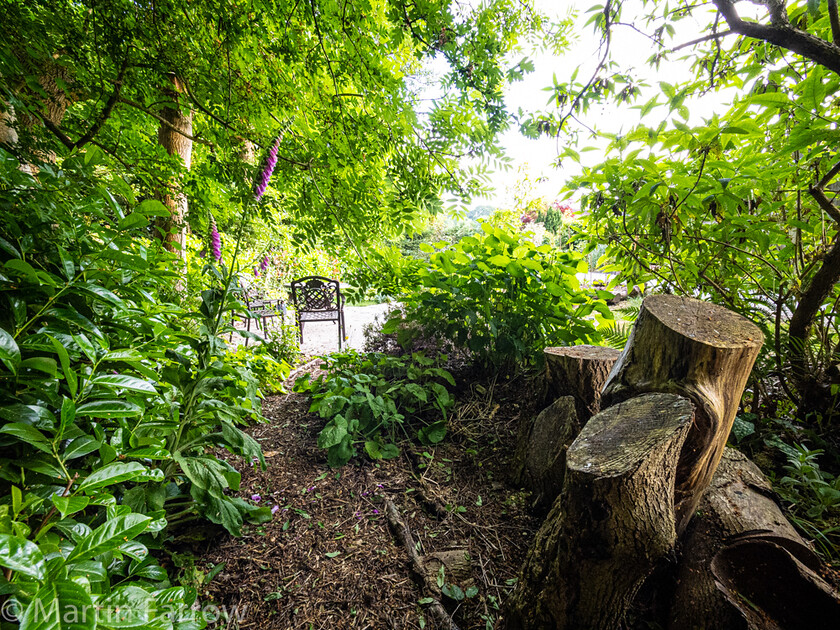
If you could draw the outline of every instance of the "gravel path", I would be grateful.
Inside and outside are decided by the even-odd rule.
[[[390,310],[391,305],[387,303],[359,307],[349,306],[344,307],[347,340],[341,347],[362,350],[364,345],[364,337],[363,332],[366,325],[373,323],[378,317],[381,324],[385,321],[384,315]],[[301,350],[304,355],[312,356],[334,352],[338,350],[338,339],[337,324],[333,322],[310,322],[304,324]]]

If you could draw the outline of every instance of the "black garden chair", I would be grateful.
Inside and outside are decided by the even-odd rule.
[[[308,322],[323,321],[335,321],[338,326],[338,346],[340,351],[345,337],[344,302],[344,297],[341,293],[338,281],[319,276],[308,276],[296,280],[291,283],[291,290],[292,300],[296,310],[296,318],[298,325],[301,344],[303,340],[303,325]]]
[[[281,321],[285,320],[286,305],[283,299],[268,299],[253,295],[246,291],[243,295],[242,300],[246,307],[246,312],[243,318],[246,330],[250,332],[252,321],[256,323],[257,330],[262,329],[263,333],[268,337],[268,320],[277,317],[281,317]],[[245,345],[248,345],[249,338],[245,337]]]

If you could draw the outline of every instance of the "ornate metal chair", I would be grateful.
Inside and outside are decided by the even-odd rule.
[[[335,321],[338,326],[338,346],[340,351],[345,334],[345,325],[343,309],[344,305],[344,297],[341,293],[338,281],[319,276],[309,276],[295,280],[291,284],[292,300],[296,310],[296,317],[299,329],[300,341],[303,342],[303,324],[307,322],[320,321]]]

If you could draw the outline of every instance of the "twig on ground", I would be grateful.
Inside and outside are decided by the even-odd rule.
[[[400,516],[395,504],[389,499],[385,499],[386,517],[393,533],[406,550],[411,562],[412,570],[421,579],[424,586],[424,593],[431,602],[426,606],[434,617],[439,626],[451,630],[460,630],[438,599],[431,596],[432,589],[428,583],[429,577],[423,566],[422,560],[416,550],[416,545],[411,532]]]

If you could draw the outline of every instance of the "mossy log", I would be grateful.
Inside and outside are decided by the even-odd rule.
[[[674,490],[679,455],[692,423],[694,409],[688,400],[674,395],[657,393],[639,396],[616,405],[591,418],[567,451],[564,488],[536,537],[500,625],[507,630],[613,629],[618,625],[639,586],[661,558],[672,551],[676,540]]]
[[[620,351],[612,348],[586,345],[563,347],[549,347],[544,350],[546,364],[544,390],[543,407],[548,406],[561,396],[574,396],[577,414],[582,423],[600,411],[600,394],[613,365],[620,355]]]
[[[695,404],[695,420],[680,458],[676,492],[677,530],[683,531],[714,474],[733,423],[743,390],[763,342],[762,331],[747,319],[720,306],[690,298],[656,294],[645,299],[627,345],[613,367],[601,396],[601,406],[605,407],[646,392],[664,392],[685,396]]]
[[[785,611],[804,605],[809,609],[819,610],[825,588],[819,589],[810,575],[821,570],[821,561],[808,547],[785,517],[776,501],[770,484],[758,468],[743,454],[727,447],[710,485],[685,533],[668,624],[669,630],[746,630],[757,626],[750,619],[752,607],[745,613],[733,601],[739,602],[733,588],[747,588],[751,592],[748,598],[755,607],[762,602],[777,602],[762,614],[763,619],[772,620],[775,615],[784,627]],[[764,584],[757,590],[754,583],[739,587],[743,576],[755,575]],[[723,551],[718,568],[727,576],[717,581],[712,569],[713,560]],[[755,549],[766,552],[766,558],[755,557]],[[803,610],[799,619],[809,618],[809,612]],[[802,627],[821,627],[803,622]],[[796,596],[791,593],[794,588],[802,592]],[[782,580],[780,571],[789,571]],[[754,545],[752,552],[743,545]],[[734,552],[728,549],[733,545],[737,548]],[[787,554],[796,561],[783,558]],[[814,599],[802,594],[814,594]],[[840,609],[835,608],[835,614],[840,615]]]

